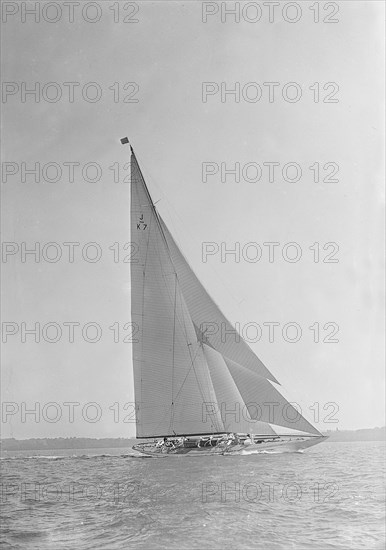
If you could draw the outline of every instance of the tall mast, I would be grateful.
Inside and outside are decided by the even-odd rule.
[[[149,200],[154,210],[155,210],[155,207],[151,196],[148,188],[146,184],[146,181],[143,175],[137,159],[134,150],[127,137],[123,138],[121,138],[121,144],[129,144],[132,156],[133,156],[139,171],[143,181],[143,185],[147,194]]]
[[[127,137],[121,139],[121,144],[129,144],[132,156],[135,162],[139,172],[141,176],[143,185],[148,198],[155,215],[157,222],[159,228],[170,256],[172,262],[171,254],[170,254],[168,242],[161,222],[160,217],[153,201],[149,190],[139,164],[133,148]],[[175,271],[174,269],[176,277],[177,277],[176,269]]]

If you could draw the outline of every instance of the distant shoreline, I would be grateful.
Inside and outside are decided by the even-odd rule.
[[[69,449],[102,448],[126,448],[133,445],[135,438],[86,438],[73,437],[69,438],[36,438],[21,440],[10,438],[1,440],[1,451],[42,450]],[[386,432],[386,427],[380,427],[370,429],[331,431],[323,432],[323,434],[329,436],[329,442],[380,441],[385,440]]]

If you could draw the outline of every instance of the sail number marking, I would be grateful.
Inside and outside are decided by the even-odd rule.
[[[147,223],[144,222],[144,216],[142,213],[141,215],[138,222],[137,223],[136,228],[137,226],[137,230],[145,230],[147,227]]]

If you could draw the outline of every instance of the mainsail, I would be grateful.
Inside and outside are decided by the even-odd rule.
[[[191,269],[155,208],[133,150],[131,150],[131,241],[134,252],[131,261],[131,313],[136,332],[133,344],[133,363],[137,429],[137,438],[225,433],[252,433],[260,435],[272,435],[276,434],[271,424],[313,434],[320,434],[278,391],[271,382],[278,382],[237,332],[208,294]],[[233,334],[233,338],[222,339],[215,327],[225,327],[227,334]]]

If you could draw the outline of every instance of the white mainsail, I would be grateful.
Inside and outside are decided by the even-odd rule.
[[[133,364],[138,438],[232,432],[271,435],[276,433],[270,424],[319,435],[318,431],[292,407],[270,382],[278,382],[235,330],[202,286],[178,248],[167,227],[156,211],[134,153],[131,148],[131,241],[136,251],[131,261],[131,314],[137,330],[133,344]],[[212,328],[225,323],[227,334],[234,332],[235,338],[222,339],[213,329],[208,335],[202,327],[209,323]]]

